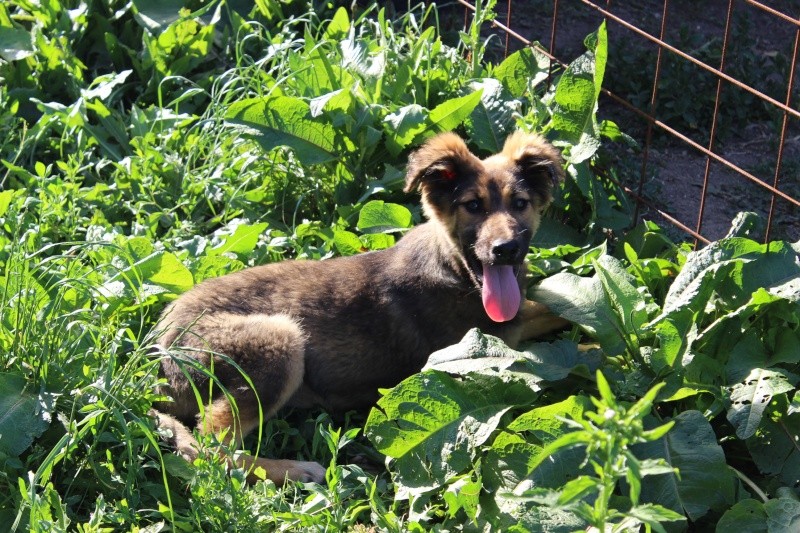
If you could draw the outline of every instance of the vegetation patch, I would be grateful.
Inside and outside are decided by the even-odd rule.
[[[649,221],[631,229],[629,204],[621,190],[592,172],[604,139],[625,139],[615,124],[595,118],[607,58],[605,26],[586,39],[587,50],[546,84],[550,64],[532,48],[516,52],[496,65],[484,60],[480,26],[492,17],[492,2],[485,3],[454,47],[441,42],[435,7],[418,7],[394,21],[374,6],[357,13],[322,5],[273,0],[214,2],[87,0],[0,3],[0,485],[0,530],[158,531],[439,530],[574,531],[592,526],[602,531],[711,529],[744,524],[761,531],[793,531],[800,518],[797,436],[800,432],[800,244],[758,243],[748,237],[754,225],[747,214],[736,220],[728,237],[697,251],[671,241]],[[386,248],[421,219],[416,199],[401,192],[408,153],[437,132],[455,130],[478,152],[491,153],[515,128],[542,132],[565,152],[567,177],[528,255],[532,296],[575,324],[573,329],[514,350],[474,329],[455,346],[432,355],[426,368],[385,393],[369,414],[282,413],[245,445],[260,455],[318,461],[328,467],[325,485],[244,484],[245,472],[226,472],[212,444],[191,466],[164,447],[147,413],[156,399],[158,356],[149,352],[154,320],[165,304],[203,280],[253,265],[293,258],[316,260]]]

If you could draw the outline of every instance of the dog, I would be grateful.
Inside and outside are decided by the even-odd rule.
[[[404,191],[420,190],[426,221],[410,231],[389,249],[321,261],[288,261],[254,267],[202,282],[168,306],[160,319],[158,346],[163,354],[160,370],[164,393],[173,399],[155,405],[156,424],[169,432],[178,453],[190,460],[198,455],[198,444],[189,428],[219,436],[226,443],[240,446],[242,438],[282,407],[321,407],[334,412],[368,408],[378,399],[378,389],[391,387],[422,368],[430,353],[459,341],[471,327],[502,338],[510,347],[565,325],[542,305],[524,299],[526,269],[524,260],[543,211],[552,200],[552,189],[563,177],[563,162],[559,151],[538,134],[512,133],[501,152],[482,160],[470,152],[463,140],[450,132],[429,139],[410,157]],[[278,486],[288,480],[322,482],[326,469],[314,462],[269,459],[237,454],[227,462],[252,472],[260,466]]]

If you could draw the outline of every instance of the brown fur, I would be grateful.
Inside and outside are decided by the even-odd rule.
[[[197,444],[186,425],[204,433],[223,434],[234,445],[260,424],[259,405],[267,418],[283,406],[320,406],[337,411],[368,407],[376,400],[378,388],[390,387],[422,368],[431,352],[459,341],[472,326],[500,337],[512,346],[563,324],[542,306],[523,299],[519,314],[511,321],[499,323],[488,318],[481,301],[481,262],[514,264],[521,291],[524,287],[524,257],[543,210],[551,200],[551,186],[563,176],[560,154],[540,136],[518,132],[509,137],[502,152],[480,161],[455,134],[442,134],[428,141],[410,159],[405,190],[421,189],[424,211],[430,220],[412,230],[392,249],[323,261],[289,261],[257,267],[203,282],[168,307],[161,318],[159,346],[178,357],[164,357],[161,372],[168,384],[165,391],[175,400],[158,405],[158,426],[171,430],[178,452],[189,458],[197,455]],[[274,460],[242,456],[234,462],[246,468],[262,466],[273,481],[324,479],[324,469],[316,463]],[[180,362],[180,358],[195,360],[210,369],[229,394],[210,383],[206,374]],[[196,391],[203,397],[205,416],[201,421]]]

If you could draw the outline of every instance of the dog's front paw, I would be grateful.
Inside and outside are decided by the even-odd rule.
[[[326,469],[316,462],[298,461],[293,461],[293,465],[287,469],[287,477],[292,480],[303,482],[312,482],[320,484],[324,483],[325,477]]]

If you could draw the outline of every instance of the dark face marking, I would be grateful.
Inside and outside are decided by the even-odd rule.
[[[453,236],[468,264],[479,279],[482,274],[483,264],[519,266],[524,261],[534,229],[538,224],[538,214],[533,204],[537,202],[525,181],[510,173],[482,173],[471,183],[462,189],[455,190],[451,209]]]

